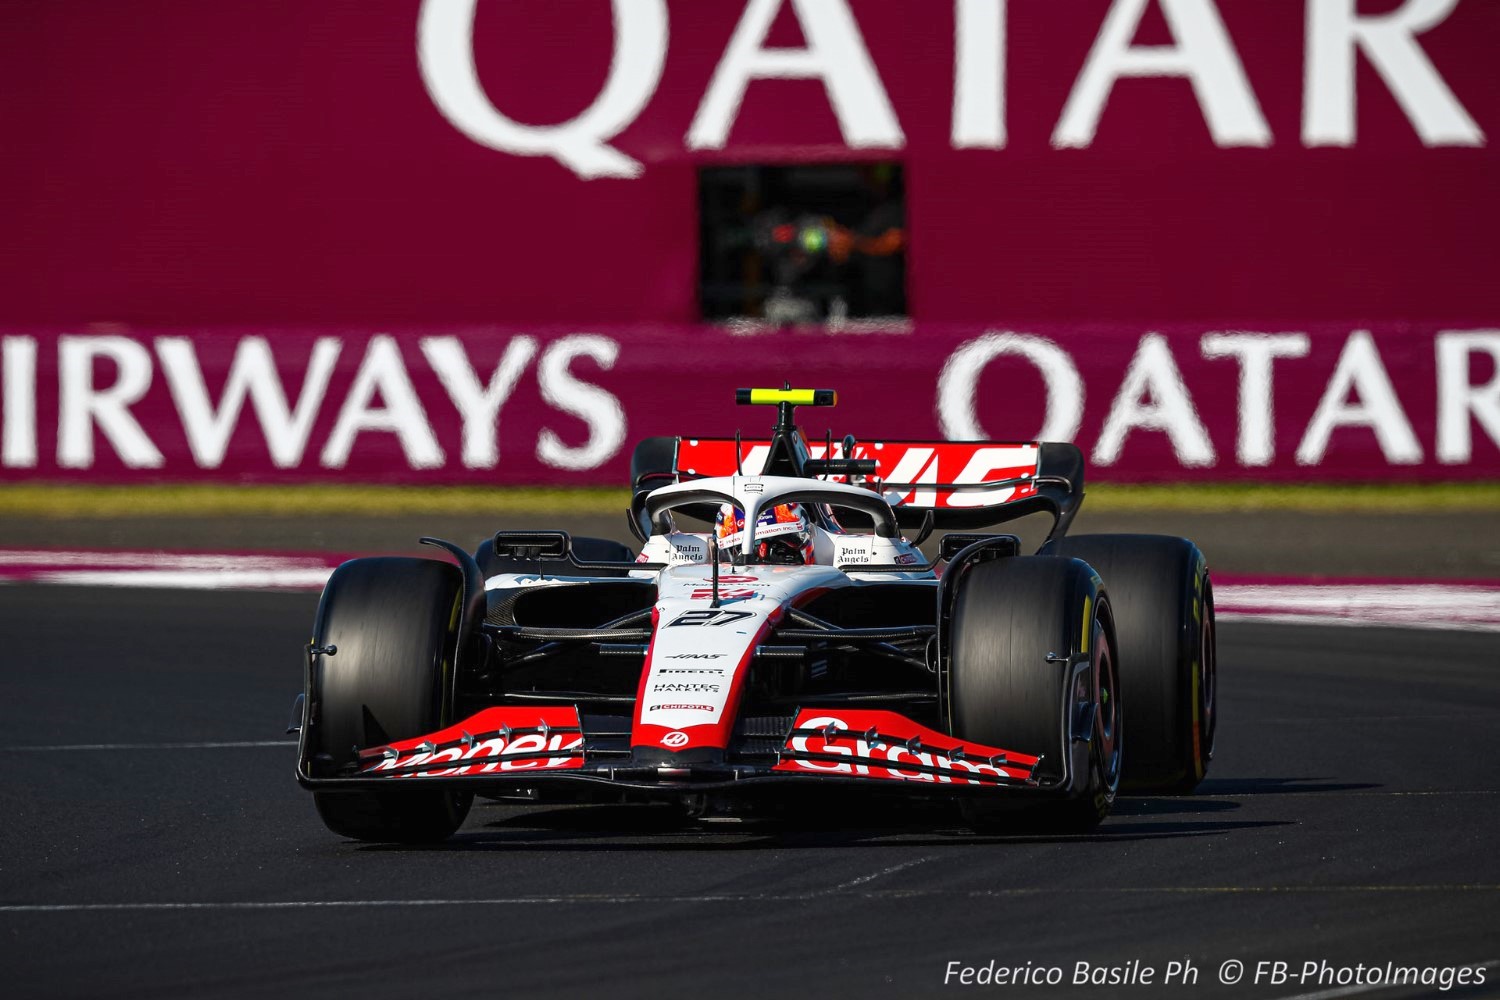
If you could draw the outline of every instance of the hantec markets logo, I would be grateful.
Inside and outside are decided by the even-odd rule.
[[[652,692],[683,693],[719,693],[721,685],[717,683],[699,682],[659,682],[652,685]]]

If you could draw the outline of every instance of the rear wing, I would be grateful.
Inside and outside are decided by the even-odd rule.
[[[653,438],[640,442],[632,462],[632,483],[638,495],[669,483],[707,477],[767,474],[802,476],[865,486],[878,492],[892,505],[902,526],[919,527],[931,512],[936,528],[967,529],[996,525],[1039,511],[1054,515],[1054,537],[1065,533],[1083,497],[1084,459],[1076,445],[1059,442],[925,441],[807,442],[800,434],[764,440],[729,438]]]

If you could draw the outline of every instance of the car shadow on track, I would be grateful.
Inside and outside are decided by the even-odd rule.
[[[756,817],[743,820],[696,820],[672,808],[636,805],[549,806],[478,805],[464,830],[440,844],[419,846],[365,845],[360,850],[377,852],[596,851],[603,850],[634,852],[803,850],[901,845],[928,847],[1076,842],[1104,844],[1221,835],[1255,829],[1291,825],[1291,820],[1239,821],[1206,817],[1238,808],[1238,803],[1181,798],[1121,799],[1116,817],[1088,834],[1054,833],[1028,828],[1020,819],[1014,832],[976,834],[963,826],[962,821],[946,810],[877,811],[860,809],[816,810],[792,816]],[[1155,816],[1194,814],[1192,819],[1156,820]]]
[[[1242,806],[1239,802],[1223,798],[1207,799],[1184,796],[1153,797],[1149,796],[1134,796],[1118,798],[1111,813],[1111,817],[1216,813],[1237,810]]]
[[[1208,796],[1241,796],[1362,791],[1384,787],[1378,783],[1364,782],[1338,782],[1322,777],[1258,777],[1254,778],[1239,778],[1207,779],[1200,784],[1191,798],[1200,798]]]

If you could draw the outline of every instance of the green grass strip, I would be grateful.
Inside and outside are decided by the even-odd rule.
[[[351,516],[532,514],[566,516],[615,515],[628,506],[628,491],[614,488],[434,487],[338,484],[281,486],[212,484],[107,486],[21,483],[0,486],[0,517],[115,518],[216,516]],[[1338,485],[1314,484],[1278,485],[1242,484],[1142,485],[1096,484],[1088,487],[1088,509],[1093,512],[1172,511],[1226,512],[1275,510],[1340,512],[1500,511],[1500,482]]]
[[[1233,512],[1278,510],[1316,512],[1412,513],[1430,511],[1500,511],[1500,482],[1470,482],[1464,483],[1380,484],[1099,484],[1088,487],[1087,509],[1095,512],[1168,511]]]

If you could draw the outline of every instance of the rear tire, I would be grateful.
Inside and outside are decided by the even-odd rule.
[[[1060,780],[1074,749],[1074,729],[1080,701],[1096,705],[1086,771],[1066,799],[1022,802],[999,791],[993,800],[976,797],[965,800],[965,815],[978,830],[1043,827],[1064,832],[1084,832],[1096,826],[1110,811],[1118,789],[1123,745],[1123,729],[1110,606],[1091,569],[1079,560],[1043,557],[1016,557],[993,560],[968,569],[958,585],[952,618],[948,698],[951,732],[956,737],[1018,752],[1044,755],[1035,775],[1043,783]],[[1079,675],[1087,687],[1081,693],[1074,683],[1073,659],[1087,657],[1088,668]],[[1068,658],[1069,662],[1048,662],[1049,653]]]
[[[407,558],[367,558],[346,562],[335,571],[325,587],[314,628],[314,645],[336,647],[337,653],[317,655],[311,672],[309,749],[314,776],[336,776],[357,759],[356,750],[423,735],[452,724],[451,692],[463,580],[457,568],[441,561]],[[421,843],[444,840],[461,825],[472,803],[472,794],[437,788],[404,788],[387,791],[315,790],[314,803],[325,825],[336,834],[363,841]]]
[[[1187,793],[1197,786],[1207,772],[1215,740],[1217,671],[1212,589],[1203,555],[1190,540],[1170,536],[1103,534],[1065,538],[1050,545],[1047,553],[1083,559],[1099,573],[1110,593],[1115,616],[1122,682],[1129,694],[1132,729],[1130,753],[1124,776],[1125,790],[1152,793]]]

